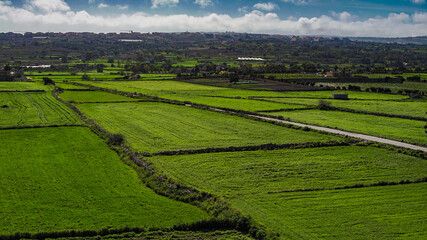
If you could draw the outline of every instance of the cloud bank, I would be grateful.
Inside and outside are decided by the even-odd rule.
[[[62,0],[32,0],[22,7],[13,7],[9,1],[0,1],[0,32],[18,31],[45,32],[49,31],[62,32],[74,31],[79,32],[87,31],[96,32],[118,32],[122,29],[129,29],[142,32],[181,32],[186,31],[223,32],[227,31],[257,33],[301,35],[324,35],[347,36],[379,36],[388,37],[411,36],[427,36],[427,12],[418,12],[411,15],[404,13],[391,13],[386,17],[380,17],[361,20],[347,12],[337,13],[310,18],[301,17],[297,19],[293,18],[282,19],[275,13],[266,13],[256,10],[250,11],[239,17],[233,17],[229,15],[212,13],[204,16],[193,16],[184,14],[176,15],[152,15],[142,12],[112,16],[93,15],[85,11],[71,11],[68,5]],[[56,2],[57,5],[49,4],[45,2]]]

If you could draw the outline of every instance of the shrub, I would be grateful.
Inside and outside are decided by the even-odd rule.
[[[90,79],[88,75],[87,74],[83,74],[85,75],[82,75],[82,81],[89,81]]]
[[[121,145],[124,141],[124,136],[121,134],[111,134],[109,137],[108,143],[112,145]]]
[[[317,106],[315,107],[321,110],[326,110],[331,108],[331,102],[330,102],[323,100],[319,100],[319,102]]]

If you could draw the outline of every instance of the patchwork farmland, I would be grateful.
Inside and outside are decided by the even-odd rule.
[[[167,42],[163,33],[147,34],[147,41],[121,42],[116,39],[97,35],[74,40],[48,38],[41,40],[13,38],[0,47],[0,60],[5,62],[0,71],[0,240],[35,239],[201,239],[271,240],[306,239],[427,239],[426,208],[427,190],[427,128],[426,67],[418,66],[425,58],[426,46],[383,44],[318,42],[302,43],[298,41],[234,39],[217,38],[189,41],[184,33],[180,41]],[[356,47],[373,54],[377,62],[365,67],[366,59],[353,58]],[[393,59],[403,54],[409,59],[405,70]],[[237,60],[245,52],[254,53],[254,61]],[[380,55],[390,48],[399,48],[390,56]],[[32,63],[53,64],[39,68]],[[341,54],[346,57],[327,57]]]

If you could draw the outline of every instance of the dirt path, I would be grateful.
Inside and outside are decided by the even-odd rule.
[[[253,115],[249,115],[249,116],[267,120],[279,122],[298,126],[303,127],[307,127],[309,128],[336,134],[348,136],[357,138],[376,142],[388,144],[400,147],[427,152],[427,148],[415,145],[405,143],[397,141],[381,138],[367,135],[350,132],[323,127],[316,126],[305,124],[288,121],[272,118]]]

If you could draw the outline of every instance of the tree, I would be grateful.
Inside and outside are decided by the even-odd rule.
[[[104,67],[106,67],[102,64],[98,64],[96,67],[98,73],[103,73]]]
[[[10,71],[13,69],[8,65],[6,64],[4,67],[4,71]]]
[[[89,81],[90,79],[88,75],[87,74],[83,74],[85,75],[82,75],[82,81]]]
[[[239,81],[239,77],[237,73],[233,73],[229,78],[229,82],[232,83],[237,83]]]

